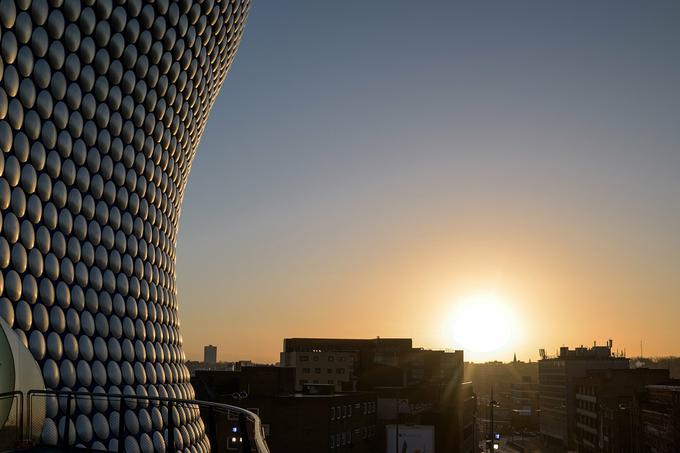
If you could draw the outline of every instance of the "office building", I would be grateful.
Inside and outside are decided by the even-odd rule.
[[[328,384],[333,386],[337,392],[356,390],[356,379],[354,373],[354,362],[357,358],[357,354],[349,352],[327,351],[303,352],[281,352],[280,363],[281,367],[292,367],[296,369],[296,390],[302,391],[305,384]]]
[[[332,339],[310,338],[292,338],[284,340],[284,349],[281,355],[281,366],[293,366],[300,371],[307,366],[301,365],[310,362],[310,370],[315,369],[314,363],[339,363],[335,357],[341,358],[343,364],[341,374],[348,373],[348,377],[340,380],[351,383],[352,388],[361,389],[371,389],[376,386],[401,386],[429,382],[438,382],[452,379],[457,382],[462,382],[463,372],[463,351],[436,351],[412,347],[412,339],[388,339],[379,337],[374,339]],[[306,373],[299,372],[298,383],[301,379],[305,379]],[[320,375],[327,371],[327,367],[320,367]]]
[[[549,357],[542,351],[542,358],[539,362],[540,420],[540,433],[548,441],[555,442],[572,449],[575,444],[575,437],[576,403],[574,387],[576,379],[586,376],[588,370],[607,369],[629,369],[629,362],[627,358],[613,355],[611,340],[606,346],[580,347],[573,349],[566,347],[561,347],[556,357]]]
[[[203,361],[206,366],[215,366],[217,362],[217,347],[212,345],[208,345],[204,347],[204,359]]]
[[[680,451],[680,386],[676,383],[672,385],[654,385],[646,386],[643,391],[638,394],[637,405],[637,419],[639,426],[635,433],[638,437],[634,451],[639,452],[674,453]]]
[[[333,379],[332,385],[346,390],[375,392],[377,400],[378,447],[382,451],[386,448],[385,440],[386,426],[407,423],[433,427],[437,449],[454,452],[468,452],[474,449],[474,420],[475,400],[471,383],[463,383],[463,351],[436,351],[413,347],[411,339],[399,338],[349,339],[292,338],[284,340],[284,350],[281,355],[281,365],[294,367],[296,375],[296,385],[298,389],[310,380],[325,383]],[[338,357],[344,357],[346,372],[324,373],[324,366],[315,364],[327,364],[331,356],[334,363],[338,363]],[[340,382],[335,379],[342,375]]]
[[[197,370],[192,382],[199,398],[243,407],[258,414],[262,420],[267,442],[273,451],[308,453],[377,453],[378,436],[376,417],[377,408],[375,392],[336,392],[333,384],[304,384],[302,391],[296,391],[295,369],[287,367],[254,366],[242,368],[238,371],[221,371]],[[229,433],[238,428],[235,420],[225,420],[222,432]],[[225,437],[217,445],[232,446],[231,437]]]
[[[634,451],[635,401],[636,393],[642,390],[645,386],[655,384],[666,384],[671,382],[668,370],[658,369],[640,368],[636,369],[621,369],[589,370],[585,377],[574,380],[574,386],[576,409],[575,432],[574,441],[578,452],[594,453],[629,452]]]

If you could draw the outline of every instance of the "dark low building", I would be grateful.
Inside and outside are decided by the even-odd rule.
[[[284,350],[281,355],[281,363],[297,373],[296,384],[300,386],[311,379],[330,384],[336,387],[357,389],[375,394],[377,401],[377,445],[380,451],[384,451],[386,443],[386,426],[398,424],[420,425],[433,428],[437,451],[468,453],[474,451],[474,422],[475,400],[471,384],[463,382],[463,351],[430,350],[412,347],[412,339],[391,338],[358,339],[290,338],[284,340]],[[340,358],[345,358],[347,374],[339,374],[336,367],[325,366],[332,357],[337,365]],[[338,381],[338,376],[342,376],[342,385]]]
[[[575,380],[574,384],[575,402],[575,444],[579,452],[595,453],[606,452],[629,452],[634,450],[635,414],[635,395],[648,385],[672,383],[668,370],[658,369],[639,368],[630,369],[590,370],[586,376]]]
[[[635,432],[638,437],[635,451],[642,452],[669,453],[676,453],[680,451],[680,386],[677,382],[672,385],[653,385],[647,386],[638,394],[637,403],[637,421],[639,425]]]
[[[272,451],[308,453],[327,452],[375,453],[377,440],[376,414],[377,406],[375,394],[370,392],[337,393],[334,384],[305,384],[302,392],[296,391],[295,369],[270,366],[253,366],[234,371],[220,371],[198,370],[192,380],[198,398],[242,407],[257,413],[262,420],[267,442]],[[222,431],[229,436],[225,441],[228,448],[238,441],[238,420],[225,421]]]

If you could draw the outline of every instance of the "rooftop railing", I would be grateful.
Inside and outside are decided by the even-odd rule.
[[[187,443],[196,441],[197,433],[186,427],[185,421],[193,415],[200,416],[212,452],[221,451],[248,453],[269,453],[260,419],[255,413],[239,407],[219,403],[175,398],[68,391],[32,390],[25,395],[18,391],[0,394],[0,408],[5,407],[8,419],[0,429],[0,452],[14,451],[35,446],[50,446],[65,450],[104,451],[121,453],[133,450],[152,450],[172,453],[184,450]],[[83,436],[98,440],[84,443]],[[129,414],[132,414],[133,426],[131,430]],[[49,416],[47,422],[43,415],[47,412]],[[102,417],[92,418],[98,412]]]

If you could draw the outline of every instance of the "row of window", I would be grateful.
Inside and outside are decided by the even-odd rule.
[[[577,422],[590,427],[594,429],[598,429],[598,424],[597,419],[585,416],[581,414],[577,414],[576,416]]]
[[[595,387],[586,385],[577,385],[576,388],[576,393],[579,393],[584,395],[588,395],[595,396],[596,394]]]
[[[344,405],[342,406],[331,406],[330,411],[330,420],[334,420],[338,419],[351,418],[352,416],[352,405]]]
[[[369,426],[355,429],[340,433],[332,434],[330,436],[330,447],[332,448],[341,447],[347,445],[353,445],[353,442],[361,439],[365,439],[376,436],[376,428],[374,424]]]
[[[580,434],[582,442],[586,442],[594,446],[594,445],[598,445],[598,436],[594,434],[587,432],[581,432]]]
[[[352,405],[335,406],[330,407],[330,420],[336,420],[352,417]],[[376,409],[376,402],[364,402],[362,403],[354,403],[354,410],[361,410],[363,404],[363,415],[371,414],[375,413]]]
[[[305,386],[303,385],[311,383],[314,384],[318,384],[320,383],[318,379],[312,380],[304,379],[300,379],[299,382],[300,386]],[[333,379],[329,379],[324,383],[329,384],[335,384],[335,382]],[[340,381],[339,381],[337,382],[342,382]]]
[[[310,356],[308,355],[300,355],[299,359],[300,359],[301,362],[306,362],[310,361]],[[331,362],[335,361],[336,357],[331,355],[330,355],[326,357],[327,362]],[[337,359],[338,362],[343,362],[347,359],[346,358],[345,356],[338,356]],[[320,359],[318,355],[314,355],[313,357],[312,355],[312,361],[316,362]]]
[[[580,400],[577,400],[577,407],[583,409],[593,412],[597,412],[597,404],[593,402]]]
[[[336,368],[335,370],[335,374],[339,374],[344,375],[347,369],[343,368]],[[302,373],[305,374],[311,374],[311,369],[309,368],[302,368]],[[321,368],[314,368],[314,374],[321,374]],[[332,368],[327,368],[327,374],[334,374],[334,369]]]

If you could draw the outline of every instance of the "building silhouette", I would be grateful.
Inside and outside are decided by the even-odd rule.
[[[212,345],[206,345],[208,346],[204,346],[204,358],[203,362],[208,366],[212,366],[216,365],[217,361],[217,347]]]
[[[474,420],[475,400],[471,383],[463,381],[463,351],[440,351],[414,348],[411,339],[398,338],[352,339],[290,338],[284,340],[281,365],[294,367],[296,385],[304,387],[310,379],[338,387],[338,382],[321,382],[343,376],[339,387],[351,391],[375,392],[377,402],[377,451],[383,451],[386,447],[386,426],[398,424],[433,426],[437,451],[466,452],[474,451]],[[316,364],[328,363],[329,357],[334,357],[332,363],[337,363],[337,357],[345,357],[347,377],[342,373],[324,373],[324,367]]]
[[[345,452],[376,453],[378,440],[376,394],[372,392],[337,392],[332,384],[305,384],[302,391],[296,390],[295,369],[290,367],[260,366],[245,366],[238,370],[228,371],[197,370],[192,380],[199,398],[241,406],[256,413],[261,417],[269,445],[273,451],[309,453],[341,453]],[[221,432],[231,433],[237,422],[224,420]],[[225,447],[229,447],[229,439],[224,437],[221,441]]]
[[[649,452],[670,453],[680,451],[680,386],[677,382],[673,385],[648,385],[637,395],[636,420],[639,424],[634,433],[635,437],[634,452]]]
[[[574,388],[576,405],[575,436],[575,444],[578,451],[588,453],[613,452],[634,452],[636,419],[635,401],[636,395],[648,385],[672,383],[668,370],[658,369],[639,368],[637,369],[612,369],[588,371],[586,376],[575,380]]]
[[[540,402],[540,433],[546,439],[571,448],[575,445],[576,431],[576,397],[575,387],[577,379],[584,377],[590,370],[623,369],[629,369],[629,361],[626,357],[613,356],[611,349],[611,341],[605,346],[599,346],[595,345],[591,348],[579,347],[572,349],[561,347],[556,357],[548,357],[543,353],[543,358],[538,361]]]

